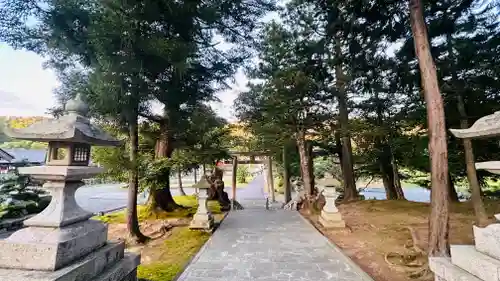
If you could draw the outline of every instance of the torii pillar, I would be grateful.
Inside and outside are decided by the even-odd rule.
[[[231,206],[231,210],[235,210],[236,193],[237,183],[237,175],[238,157],[236,156],[233,157],[232,176],[232,195]]]
[[[273,166],[272,162],[272,158],[273,157],[269,156],[267,158],[267,175],[266,173],[267,179],[267,189],[268,193],[271,197],[271,202],[276,202],[275,197],[274,184],[274,180],[272,168]]]

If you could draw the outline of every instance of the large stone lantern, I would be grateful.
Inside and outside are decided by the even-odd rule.
[[[440,258],[434,257],[430,258],[429,263],[430,268],[434,273],[437,281],[473,280],[478,281],[500,280],[500,224],[496,223],[483,228],[475,226],[473,228],[475,245],[450,245],[451,258]],[[495,113],[478,119],[470,128],[464,129],[449,129],[456,138],[467,139],[496,137],[500,136],[500,111]],[[486,170],[492,173],[500,174],[500,161],[489,161],[485,162],[476,163],[476,169]],[[500,221],[500,213],[494,216]]]
[[[91,145],[114,146],[120,143],[94,125],[85,117],[89,107],[78,97],[67,102],[64,115],[57,119],[43,120],[22,129],[7,129],[5,133],[14,138],[48,143],[48,151],[45,166],[19,168],[19,173],[29,175],[34,179],[45,182],[43,187],[51,192],[52,200],[47,208],[37,215],[23,223],[26,227],[14,233],[5,240],[0,240],[0,280],[5,281],[39,280],[49,281],[76,280],[80,281],[101,280],[136,280],[136,270],[140,259],[139,255],[124,253],[124,242],[107,242],[107,225],[101,222],[89,219],[93,214],[79,207],[75,199],[75,191],[84,184],[82,180],[93,177],[101,172],[101,168],[89,166]]]

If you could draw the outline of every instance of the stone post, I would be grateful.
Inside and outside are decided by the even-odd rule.
[[[232,195],[231,206],[231,210],[235,210],[236,192],[237,184],[238,158],[239,157],[235,156],[233,157],[232,176]]]
[[[199,190],[198,197],[198,207],[196,212],[190,224],[190,229],[204,230],[210,232],[213,230],[214,223],[214,219],[212,215],[208,209],[207,202],[208,204],[208,196],[207,192],[210,187],[209,183],[207,181],[204,175],[200,180],[197,185]]]
[[[319,222],[326,228],[345,228],[345,223],[342,219],[340,214],[335,204],[335,200],[338,198],[339,194],[335,191],[335,186],[327,185],[324,190],[323,194],[325,198],[325,205],[322,210],[319,218]]]
[[[273,157],[269,156],[267,158],[267,163],[268,171],[267,176],[268,180],[267,182],[269,195],[270,195],[271,202],[276,202],[275,198],[274,183],[273,171],[272,169],[273,167],[272,158]]]
[[[283,146],[283,174],[284,192],[285,204],[292,200],[291,193],[290,173],[290,169],[288,157],[287,152],[288,154],[287,145]]]

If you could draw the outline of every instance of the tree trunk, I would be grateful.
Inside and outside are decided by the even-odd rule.
[[[473,206],[475,214],[476,221],[476,225],[480,227],[486,227],[489,223],[488,216],[485,209],[481,195],[481,188],[478,180],[476,171],[475,166],[475,160],[473,148],[471,139],[463,139],[464,152],[465,156],[466,168],[468,181],[470,185],[471,193],[471,199]],[[468,128],[468,117],[465,108],[465,104],[461,90],[456,90],[454,94],[457,96],[457,108],[461,118],[460,123],[462,129]],[[458,77],[456,77],[456,73],[452,73],[453,80],[458,81]],[[451,44],[451,40],[449,40],[449,44]]]
[[[186,194],[183,188],[182,181],[182,171],[179,169],[177,176],[178,174],[178,185],[179,191],[182,196],[186,196]]]
[[[405,199],[404,198],[397,170],[394,170],[395,167],[393,159],[393,153],[390,144],[390,139],[385,134],[381,134],[376,137],[376,145],[379,151],[379,158],[378,158],[380,169],[386,193],[386,198],[389,200]],[[380,128],[384,129],[389,132],[392,130],[384,123],[384,114],[383,116],[384,108],[383,101],[380,101],[379,92],[375,90],[375,101],[377,118],[376,125]]]
[[[170,187],[166,187],[162,189],[153,188],[149,196],[147,206],[152,211],[160,210],[170,212],[183,207],[176,203],[170,191]],[[165,205],[163,204],[168,203]]]
[[[397,195],[397,199],[400,200],[406,200],[402,186],[401,181],[399,174],[399,171],[398,166],[395,160],[394,161],[394,157],[392,157],[392,167],[393,173],[394,185]]]
[[[193,170],[194,176],[194,180],[195,190],[195,194],[198,194],[198,188],[196,187],[197,179],[197,171],[198,167],[197,167]]]
[[[139,185],[138,164],[138,133],[137,116],[134,118],[130,118],[128,126],[129,130],[129,157],[131,165],[129,172],[129,186],[128,190],[127,213],[127,229],[129,237],[138,243],[142,243],[146,241],[147,237],[141,233],[139,226],[138,216],[137,209],[137,198]]]
[[[339,159],[341,172],[341,177],[340,181],[341,181],[343,188],[344,186],[344,191],[346,190],[345,183],[344,174],[345,176],[344,169],[344,162],[342,154],[342,144],[340,134],[338,130],[334,133],[335,142],[337,153]]]
[[[288,157],[287,152],[288,154],[288,150],[286,146],[285,144],[283,147],[283,173],[284,191],[285,203],[289,203],[292,199],[291,192],[290,173],[290,169]]]
[[[160,175],[157,181],[164,186],[155,186],[151,187],[150,194],[150,200],[148,200],[148,208],[153,211],[160,210],[169,212],[183,207],[175,202],[171,193],[170,186],[170,178],[171,172],[168,168],[164,175]],[[155,159],[170,158],[172,154],[173,150],[171,146],[171,142],[170,135],[166,121],[160,125],[160,134],[155,147]]]
[[[475,213],[476,221],[477,226],[481,227],[485,227],[489,224],[489,220],[483,202],[481,195],[481,187],[480,187],[476,172],[475,165],[474,155],[471,140],[469,139],[463,139],[463,143],[465,152],[465,156],[467,169],[467,176],[471,189],[471,199]],[[465,127],[461,128],[467,128],[467,124]]]
[[[426,26],[423,15],[423,8],[420,0],[410,0],[410,22],[414,40],[416,55],[418,59],[425,99],[427,111],[429,142],[429,147],[431,166],[431,213],[429,219],[429,255],[434,256],[449,257],[449,220],[448,177],[447,142],[444,113],[443,101],[440,93],[434,61],[431,55]]]
[[[310,176],[311,174],[311,181],[310,179],[311,185],[312,185],[315,192],[316,192],[315,182],[314,169],[314,159],[313,150],[313,146],[311,142],[308,142],[307,145],[307,154],[309,166],[308,165],[309,171]]]
[[[382,167],[385,165],[381,164],[380,165],[380,169],[382,177],[382,178],[387,200],[394,200],[398,199],[397,197],[397,193],[394,185],[394,181],[392,171],[390,171],[390,175],[386,168]]]
[[[310,173],[311,169],[309,167],[310,162],[308,156],[308,150],[307,145],[305,139],[305,133],[301,130],[297,135],[297,143],[299,154],[302,179],[304,186],[304,190],[307,195],[311,196],[315,194],[314,186],[312,183],[312,176]]]
[[[450,202],[459,202],[459,199],[458,194],[455,187],[454,181],[450,173],[448,173],[448,182],[449,194],[449,198]]]
[[[383,144],[380,137],[377,137],[376,146],[378,147],[379,153],[378,157],[379,167],[383,182],[387,200],[394,200],[398,199],[397,193],[394,182],[395,182],[394,177],[394,173],[392,168],[390,150],[389,152],[390,147],[386,144]]]
[[[339,120],[342,145],[342,154],[341,161],[344,179],[344,201],[358,200],[359,196],[356,186],[356,183],[354,173],[351,140],[348,128],[349,119],[348,118],[347,99],[347,95],[345,87],[346,79],[342,68],[342,64],[338,63],[335,68],[336,85],[337,89],[337,94],[339,105]],[[341,50],[341,43],[340,38],[337,37],[335,47],[336,54],[338,57],[342,57]]]

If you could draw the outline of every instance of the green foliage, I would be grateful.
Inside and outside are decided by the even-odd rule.
[[[336,137],[340,127],[334,116],[339,107],[335,102],[341,84],[345,84],[348,109],[351,113],[348,129],[352,137],[358,177],[378,177],[392,173],[392,163],[413,171],[405,174],[421,184],[427,185],[418,174],[429,172],[429,161],[426,111],[420,88],[421,82],[409,22],[409,11],[403,2],[367,5],[362,1],[289,1],[282,13],[280,23],[269,23],[264,29],[258,47],[259,64],[251,68],[250,76],[257,80],[251,82],[249,91],[241,94],[236,101],[237,114],[248,123],[261,146],[276,151],[301,128],[308,127],[308,134],[329,156],[341,153]],[[479,1],[443,1],[424,3],[432,49],[445,102],[447,128],[459,128],[462,118],[457,109],[457,97],[463,96],[469,126],[480,117],[499,110],[498,79],[500,57],[497,51],[500,41],[498,14],[498,3]],[[450,173],[457,183],[462,184],[466,169],[461,141],[450,137],[448,141]],[[500,151],[496,140],[474,140],[477,161],[498,160]],[[323,120],[321,108],[327,108],[333,114]],[[480,181],[485,182],[486,173],[479,171]],[[315,176],[321,176],[323,169],[320,164]]]
[[[18,140],[14,141],[10,141],[6,142],[0,144],[0,148],[14,148],[33,149],[46,149],[47,147],[47,143],[36,142],[24,140]]]
[[[313,52],[309,47],[315,42],[313,37],[307,37],[307,30],[293,25],[286,25],[273,22],[266,25],[259,39],[259,58],[261,62],[250,71],[251,78],[264,82],[254,82],[249,84],[250,90],[241,94],[235,102],[237,114],[240,119],[250,124],[252,131],[268,149],[279,149],[288,142],[296,137],[297,132],[305,133],[314,128],[330,117],[329,110],[321,103],[327,96],[323,90],[323,84],[317,76],[318,70],[315,66],[315,61],[311,57]]]
[[[16,171],[7,174],[0,175],[0,219],[5,219],[16,218],[39,212],[47,206],[49,202],[48,200],[44,200],[39,196],[46,193],[38,189],[28,188],[30,181],[28,176],[18,174]]]
[[[313,162],[314,168],[314,172],[315,178],[316,178],[320,179],[324,177],[325,173],[329,173],[332,174],[333,172],[335,163],[333,161],[332,157],[316,157]]]
[[[248,178],[252,175],[250,173],[247,165],[239,165],[237,169],[237,182],[240,183],[247,183]]]

